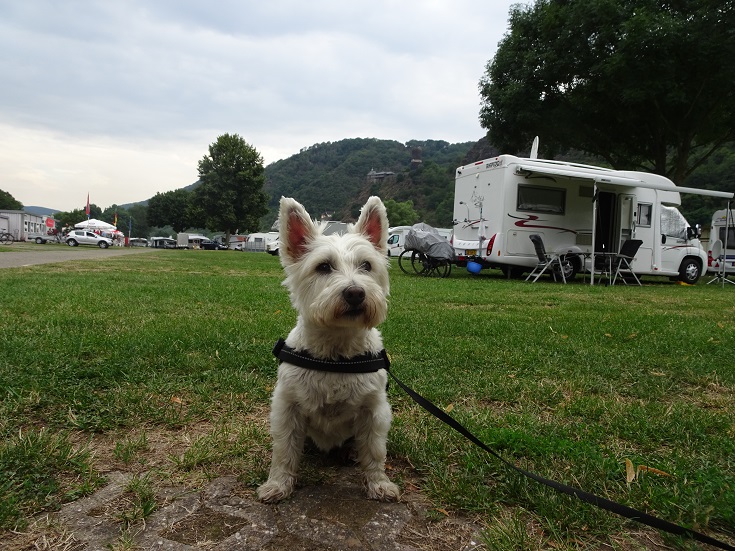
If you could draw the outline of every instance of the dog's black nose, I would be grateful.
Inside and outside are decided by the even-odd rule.
[[[343,290],[343,297],[346,302],[352,307],[356,307],[363,303],[366,295],[364,289],[361,287],[352,285]]]

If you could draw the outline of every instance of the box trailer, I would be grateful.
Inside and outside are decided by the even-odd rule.
[[[210,239],[203,235],[180,232],[177,235],[177,248],[190,249],[188,248],[198,249],[201,247],[201,243]]]
[[[679,187],[663,176],[633,171],[620,171],[587,165],[507,155],[499,156],[456,168],[453,243],[459,262],[473,260],[486,268],[499,268],[508,276],[519,276],[532,270],[538,260],[530,235],[539,233],[547,250],[566,255],[565,272],[567,279],[584,270],[594,272],[595,254],[616,253],[627,239],[643,240],[632,266],[634,273],[666,276],[694,284],[707,266],[707,256],[699,240],[699,230],[690,226],[678,209],[681,193],[691,193],[731,199],[733,193]]]

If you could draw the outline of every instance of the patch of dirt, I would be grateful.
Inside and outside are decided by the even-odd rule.
[[[167,539],[194,546],[217,543],[236,533],[248,523],[247,519],[215,511],[205,506],[195,513],[176,523],[160,534]]]

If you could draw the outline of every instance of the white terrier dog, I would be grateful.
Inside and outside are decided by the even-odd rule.
[[[382,500],[398,500],[400,490],[385,475],[386,443],[392,417],[386,394],[387,374],[385,369],[374,369],[369,372],[356,372],[340,368],[351,359],[379,357],[384,354],[381,335],[375,327],[386,319],[389,288],[387,250],[388,222],[385,208],[379,197],[371,197],[364,206],[357,222],[343,235],[322,236],[323,226],[314,223],[302,205],[289,197],[280,200],[280,257],[287,276],[283,284],[289,289],[292,304],[298,312],[298,321],[284,342],[289,353],[280,365],[271,405],[270,430],[273,441],[272,461],[268,480],[257,489],[260,500],[271,503],[287,498],[293,491],[306,436],[320,449],[327,452],[353,438],[359,464],[362,470],[368,498]],[[294,364],[302,357],[308,357],[313,367],[300,367]]]

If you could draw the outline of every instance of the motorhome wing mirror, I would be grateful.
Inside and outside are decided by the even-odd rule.
[[[699,238],[701,234],[701,225],[697,224],[693,227],[687,227],[687,239],[692,240],[690,239]]]

